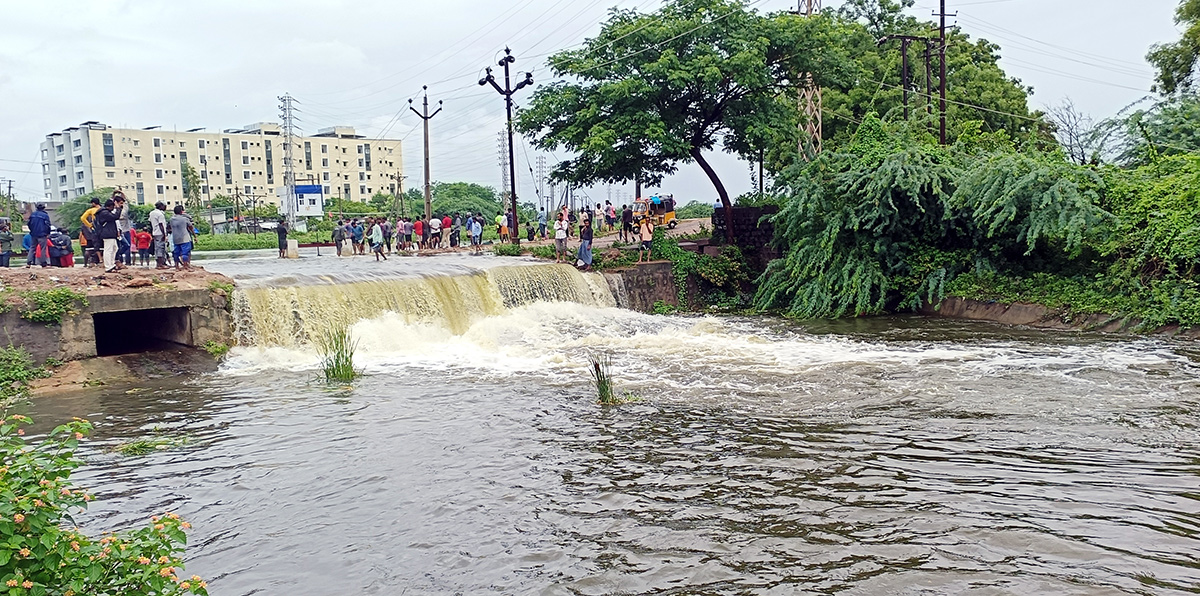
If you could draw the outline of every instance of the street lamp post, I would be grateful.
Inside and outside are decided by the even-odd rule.
[[[511,86],[510,73],[510,65],[515,62],[510,49],[506,47],[504,56],[497,65],[504,67],[505,86],[501,89],[491,71],[491,67],[486,68],[486,76],[478,82],[480,86],[491,84],[496,91],[505,97],[507,117],[508,154],[511,207],[513,215],[510,237],[513,243],[519,245],[520,241],[517,231],[519,228],[513,138],[512,112],[513,106],[512,95],[523,88],[534,83],[532,73],[526,71],[526,77],[514,87]]]

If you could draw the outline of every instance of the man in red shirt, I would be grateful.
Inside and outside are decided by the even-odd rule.
[[[418,250],[425,248],[423,240],[422,241],[425,222],[420,217],[413,222],[414,230],[414,236],[417,240]]]
[[[442,218],[442,230],[443,246],[449,246],[450,233],[452,224],[451,218],[447,215]]]

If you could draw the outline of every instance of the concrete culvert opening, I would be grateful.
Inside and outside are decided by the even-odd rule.
[[[162,350],[184,345],[191,345],[192,333],[188,308],[181,307],[94,313],[93,318],[97,356],[108,356]]]

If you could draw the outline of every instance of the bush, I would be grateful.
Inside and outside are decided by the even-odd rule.
[[[66,287],[59,287],[46,290],[31,290],[20,293],[26,304],[21,311],[21,317],[31,321],[57,325],[61,323],[63,316],[78,314],[79,310],[75,307],[77,302],[86,307],[88,303],[86,295]]]
[[[96,539],[74,528],[73,515],[85,510],[93,496],[70,482],[70,474],[84,462],[76,452],[80,440],[91,431],[91,424],[79,419],[54,429],[38,445],[26,444],[22,427],[31,423],[29,418],[17,415],[0,420],[0,454],[5,465],[0,469],[0,531],[0,579],[10,596],[54,594],[68,595],[99,594],[207,594],[207,584],[199,577],[183,578],[181,557],[190,525],[173,514],[152,517],[147,527],[110,533]]]
[[[520,256],[523,251],[521,246],[507,243],[503,243],[501,244],[497,244],[493,246],[493,253],[498,256]]]
[[[0,412],[8,408],[12,403],[25,395],[30,381],[48,376],[50,371],[35,366],[32,356],[25,348],[10,345],[0,349]]]

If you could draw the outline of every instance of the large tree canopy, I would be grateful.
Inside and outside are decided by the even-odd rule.
[[[846,146],[866,114],[876,112],[888,120],[900,119],[903,94],[901,47],[898,41],[879,42],[882,37],[892,35],[936,36],[934,25],[903,14],[900,10],[911,3],[888,0],[850,0],[838,12],[858,25],[846,39],[849,53],[855,57],[857,66],[852,79],[824,87],[823,96],[826,113],[824,120],[826,147]],[[1040,113],[1030,111],[1027,102],[1031,90],[999,67],[999,46],[983,39],[975,40],[957,30],[946,35],[948,141],[953,142],[964,129],[982,121],[983,131],[994,132],[1004,130],[1012,138],[1036,134],[1051,143],[1050,130]],[[925,43],[914,41],[908,51],[911,118],[927,118],[931,130],[938,115],[937,94],[938,81],[937,42],[935,38],[929,45],[934,54],[930,60],[932,93],[926,93]]]
[[[797,146],[798,112],[796,108],[796,89],[805,82],[802,73],[812,73],[812,81],[821,85],[841,83],[852,69],[842,38],[847,34],[837,19],[825,16],[806,18],[788,13],[761,15],[736,0],[674,0],[651,14],[614,10],[598,36],[586,41],[582,48],[557,54],[549,60],[555,75],[573,80],[551,84],[540,89],[520,115],[517,129],[533,138],[539,148],[550,150],[565,147],[576,155],[556,168],[554,175],[578,184],[632,180],[655,184],[682,163],[694,161],[705,171],[727,209],[731,202],[722,182],[709,163],[706,153],[718,149],[756,160],[760,150],[775,151],[774,160],[784,148]]]
[[[1152,46],[1147,58],[1158,70],[1155,90],[1165,94],[1191,91],[1195,88],[1197,67],[1200,62],[1200,0],[1182,0],[1176,11],[1175,22],[1183,31],[1180,41]]]

